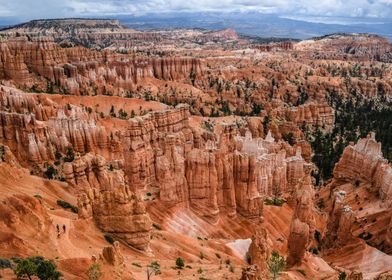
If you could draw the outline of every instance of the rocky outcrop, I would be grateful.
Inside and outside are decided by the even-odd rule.
[[[99,258],[99,259],[108,264],[114,266],[119,266],[123,264],[124,264],[124,258],[120,250],[120,243],[117,241],[115,241],[112,246],[106,247],[103,248],[102,253]]]
[[[352,210],[349,206],[345,205],[344,201],[346,194],[344,191],[336,191],[334,194],[332,208],[330,212],[327,226],[327,230],[323,244],[327,248],[336,248],[344,245],[353,238],[352,231],[352,226],[355,220],[354,214]]]
[[[383,158],[381,150],[381,143],[376,142],[374,133],[370,133],[367,138],[360,139],[357,144],[346,147],[341,158],[334,168],[334,177],[336,180],[347,181],[354,183],[366,182],[370,183],[371,187],[370,191],[378,194],[386,207],[391,207],[392,189],[392,168],[386,159]]]
[[[117,95],[125,95],[125,91],[132,91],[140,81],[147,78],[154,78],[166,80],[172,80],[189,79],[191,73],[196,76],[202,73],[200,60],[193,58],[170,57],[160,58],[147,58],[124,55],[108,52],[99,52],[80,47],[68,48],[61,48],[50,39],[41,37],[30,41],[22,37],[0,42],[0,79],[12,80],[23,88],[45,91],[54,91],[82,95],[93,95],[110,92]]]
[[[290,233],[288,241],[288,255],[287,262],[288,266],[300,265],[304,257],[306,250],[307,250],[314,232],[315,221],[314,218],[314,203],[313,205],[314,193],[310,177],[308,174],[302,181],[296,193],[296,204],[290,228]]]
[[[131,191],[121,170],[108,171],[105,160],[101,157],[88,154],[82,158],[77,158],[74,163],[67,165],[67,179],[70,183],[84,188],[84,193],[81,194],[78,201],[79,215],[82,218],[88,218],[93,217],[99,228],[106,232],[114,235],[114,236],[123,240],[130,245],[141,250],[147,250],[150,238],[150,233],[152,224],[139,195]]]
[[[88,152],[99,152],[106,155],[111,149],[110,145],[114,144],[116,140],[115,137],[109,138],[104,127],[97,125],[96,120],[93,114],[88,114],[85,109],[72,105],[61,107],[47,98],[22,92],[5,86],[0,88],[0,141],[11,148],[11,150],[22,163],[34,163],[38,164],[56,159],[56,153],[66,154],[68,147],[74,151],[84,154]]]
[[[268,274],[267,262],[270,254],[270,249],[268,245],[267,238],[267,232],[264,226],[262,217],[259,223],[256,227],[254,235],[252,237],[252,241],[248,251],[248,255],[250,259],[250,263],[257,272],[256,274],[259,278],[253,278],[255,279],[264,279]]]
[[[242,270],[242,272],[240,280],[259,280],[263,279],[261,275],[259,275],[258,269],[257,265],[249,265],[251,266],[244,267]]]

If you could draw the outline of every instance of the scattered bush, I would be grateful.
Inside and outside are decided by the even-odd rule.
[[[11,261],[7,259],[0,258],[0,269],[11,268]]]
[[[72,162],[74,159],[74,152],[72,147],[67,147],[66,150],[66,156],[64,158],[64,162]]]
[[[362,232],[358,237],[366,241],[371,239],[373,235],[371,234],[373,233],[367,232]]]
[[[153,223],[153,227],[157,230],[162,230],[162,227],[158,224]]]
[[[267,265],[270,272],[272,274],[272,278],[275,280],[284,269],[286,265],[286,261],[284,257],[279,255],[280,254],[276,251],[273,251],[270,258],[269,259]]]
[[[115,241],[112,236],[108,234],[104,234],[104,237],[107,242],[111,244],[113,244]]]
[[[153,274],[155,275],[159,275],[161,273],[160,268],[160,264],[156,261],[152,262],[147,267],[146,274],[147,272],[147,279],[150,280]]]
[[[198,274],[202,274],[203,273],[203,269],[199,267],[197,271]]]
[[[318,255],[318,253],[319,253],[317,248],[313,247],[311,247],[310,249],[309,247],[309,252],[313,253],[314,255]]]
[[[345,272],[341,272],[340,274],[339,272],[339,278],[337,279],[341,280],[345,280],[347,278],[347,274]]]
[[[202,259],[204,259],[205,256],[204,256],[203,252],[200,252],[199,258]]]
[[[89,268],[87,272],[88,278],[90,280],[97,280],[101,278],[103,274],[101,270],[101,268],[99,264],[97,263],[93,263]]]
[[[78,208],[76,206],[72,205],[69,203],[65,201],[61,200],[57,200],[57,205],[58,205],[65,209],[69,209],[74,213],[78,213]]]
[[[54,178],[55,175],[57,175],[57,170],[51,165],[49,165],[46,170],[43,174],[44,178],[50,179],[50,180]]]
[[[317,230],[315,230],[314,235],[314,237],[319,244],[321,241],[321,233]]]
[[[143,267],[138,263],[132,263],[132,265],[133,265],[140,268]]]
[[[176,268],[180,269],[184,269],[183,268],[185,265],[184,259],[180,257],[179,256],[176,260]]]
[[[297,269],[297,272],[301,273],[302,275],[306,277],[306,272],[302,269]]]
[[[43,197],[39,194],[35,194],[34,197],[38,199],[43,199]]]
[[[37,256],[35,257],[30,257],[25,259],[15,258],[12,260],[17,264],[13,269],[15,275],[19,278],[27,277],[30,280],[32,276],[36,276],[42,280],[58,280],[63,275],[58,271],[56,266],[53,262],[49,260],[45,260],[42,256]]]
[[[219,259],[221,259],[221,257],[219,253],[215,253],[216,257]]]
[[[267,205],[271,205],[280,207],[285,203],[284,199],[283,199],[276,197],[272,199],[265,199],[265,202],[263,202]]]

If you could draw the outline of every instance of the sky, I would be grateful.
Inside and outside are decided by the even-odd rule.
[[[42,18],[77,17],[107,17],[119,15],[134,15],[139,16],[148,13],[192,12],[211,11],[225,12],[242,11],[257,11],[262,13],[273,14],[289,18],[316,19],[322,17],[335,17],[368,18],[375,19],[392,17],[392,0],[299,0],[295,1],[291,0],[0,0],[0,19],[8,17],[16,18],[20,20],[26,20]]]

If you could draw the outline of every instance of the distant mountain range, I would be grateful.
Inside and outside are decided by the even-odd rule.
[[[392,19],[347,18],[327,17],[285,17],[272,14],[264,14],[256,12],[236,12],[226,13],[206,12],[188,13],[180,12],[178,13],[152,14],[148,14],[140,16],[115,16],[110,18],[119,19],[123,25],[139,30],[163,29],[184,28],[199,28],[213,30],[218,30],[228,28],[234,29],[239,33],[246,35],[264,37],[274,37],[299,39],[303,39],[320,36],[333,33],[371,33],[380,35],[385,37],[392,41]],[[18,23],[15,19],[8,18],[4,19],[0,19],[0,26],[5,26]]]

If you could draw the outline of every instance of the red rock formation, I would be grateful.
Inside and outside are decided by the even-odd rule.
[[[254,268],[257,272],[256,276],[260,278],[253,278],[256,279],[265,279],[268,274],[267,262],[270,255],[270,249],[267,242],[267,232],[262,221],[261,221],[259,225],[255,228],[255,233],[252,237],[252,242],[249,248],[248,253],[250,259],[250,263]]]
[[[352,230],[352,226],[355,219],[354,214],[350,207],[344,204],[344,199],[347,194],[343,191],[338,191],[334,193],[334,202],[331,210],[329,216],[327,227],[327,231],[325,236],[325,240],[323,243],[326,248],[334,248],[345,245],[347,242],[353,238],[351,230]]]
[[[109,52],[98,52],[79,47],[62,49],[50,39],[35,39],[31,41],[20,38],[0,42],[0,79],[10,79],[22,87],[30,89],[34,87],[43,91],[54,90],[78,95],[83,94],[95,94],[107,91],[111,91],[115,94],[123,94],[127,90],[132,90],[139,81],[146,78],[153,78],[169,80],[189,79],[191,73],[197,76],[202,73],[200,60],[192,58],[144,58],[127,55],[121,55]]]
[[[105,160],[101,157],[88,154],[83,157],[77,158],[72,164],[68,163],[65,168],[67,172],[67,181],[76,186],[84,189],[84,193],[80,197],[78,203],[80,210],[79,217],[84,218],[93,217],[99,228],[106,232],[110,233],[123,240],[133,247],[144,250],[148,248],[151,226],[151,221],[139,196],[130,190],[123,173],[121,170],[108,171]]]
[[[342,157],[336,165],[334,171],[334,178],[337,180],[356,182],[369,182],[371,185],[371,191],[379,194],[386,207],[391,207],[392,183],[391,185],[392,177],[392,167],[388,164],[387,160],[383,159],[381,149],[381,143],[376,142],[375,136],[372,132],[367,138],[359,140],[357,144],[348,146],[344,151]]]
[[[115,241],[112,246],[106,247],[103,248],[102,253],[100,256],[100,260],[113,266],[119,266],[123,264],[124,264],[124,258],[121,253],[120,249],[120,245],[118,241]]]
[[[290,228],[290,233],[288,241],[288,248],[289,254],[287,259],[287,263],[289,267],[296,265],[300,265],[304,257],[306,251],[309,245],[314,232],[315,221],[314,220],[314,204],[313,206],[314,192],[310,177],[308,174],[300,184],[296,194],[296,203],[295,210]]]
[[[257,265],[249,265],[251,266],[244,267],[242,270],[242,274],[240,280],[259,280],[263,279],[261,275],[259,275],[258,269]]]

